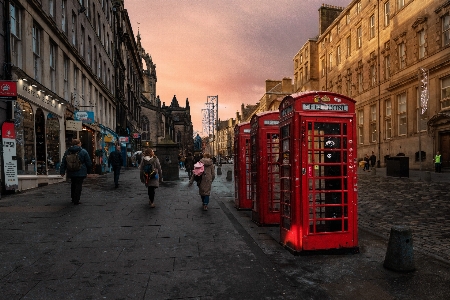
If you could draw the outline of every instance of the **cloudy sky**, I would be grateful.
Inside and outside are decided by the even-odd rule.
[[[128,11],[134,34],[137,35],[138,27],[141,35],[141,42],[146,52],[150,54],[156,66],[157,78],[156,91],[162,101],[169,105],[175,94],[180,104],[183,108],[187,97],[190,102],[194,131],[202,131],[202,119],[201,110],[206,107],[207,96],[219,95],[219,119],[224,120],[235,117],[242,104],[256,104],[265,92],[265,79],[280,80],[285,77],[293,78],[294,69],[293,57],[308,39],[318,35],[318,10],[322,3],[346,7],[352,0],[154,0],[150,1],[138,0],[125,0],[125,7]]]

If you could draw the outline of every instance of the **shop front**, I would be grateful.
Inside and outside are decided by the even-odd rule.
[[[18,97],[14,107],[14,127],[16,135],[16,150],[17,164],[18,190],[24,190],[58,182],[63,180],[59,174],[60,161],[65,149],[64,142],[65,137],[64,124],[64,112],[66,108],[64,102],[51,92],[40,89],[35,85],[28,84],[27,81],[20,79],[17,83]]]

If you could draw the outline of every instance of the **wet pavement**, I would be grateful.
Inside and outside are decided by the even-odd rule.
[[[186,173],[180,170],[180,181],[165,182],[156,191],[156,208],[150,208],[145,187],[139,182],[137,169],[124,169],[118,189],[114,189],[112,174],[91,176],[84,182],[81,205],[75,206],[70,202],[69,183],[51,185],[3,197],[0,201],[0,288],[3,299],[447,299],[450,292],[450,230],[448,218],[450,211],[450,173],[434,174],[410,170],[410,178],[385,177],[385,169],[368,172],[359,171],[359,254],[294,256],[279,244],[279,227],[259,227],[252,222],[250,211],[239,211],[234,208],[234,182],[226,180],[226,173],[233,169],[231,164],[222,166],[222,174],[214,180],[209,211],[203,211],[197,187],[188,187]],[[390,230],[393,225],[406,225],[412,228],[416,271],[407,273],[396,273],[383,267]]]

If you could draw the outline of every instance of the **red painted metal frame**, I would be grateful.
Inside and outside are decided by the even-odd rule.
[[[342,249],[358,249],[357,214],[357,170],[355,101],[345,96],[329,92],[306,92],[285,97],[280,106],[280,185],[281,195],[280,242],[293,253],[321,250]]]
[[[234,131],[234,167],[235,189],[235,207],[239,210],[250,210],[252,206],[251,193],[250,159],[250,122],[236,124]]]
[[[279,225],[280,221],[280,202],[279,179],[279,111],[271,111],[253,115],[250,122],[251,168],[252,211],[252,220],[260,226],[275,225]]]

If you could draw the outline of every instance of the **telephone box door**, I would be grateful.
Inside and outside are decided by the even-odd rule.
[[[356,190],[356,180],[353,159],[353,153],[356,146],[355,141],[353,123],[349,118],[315,117],[305,117],[300,121],[306,129],[306,136],[299,146],[301,150],[302,164],[302,180],[301,197],[303,237],[303,250],[349,248],[357,245]]]

